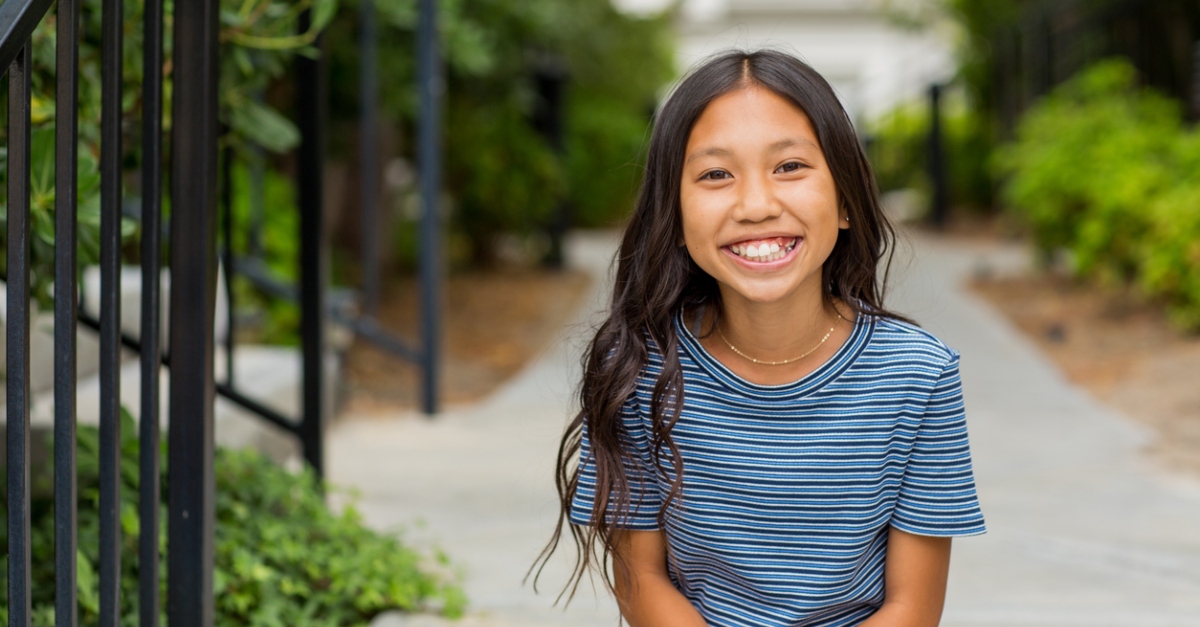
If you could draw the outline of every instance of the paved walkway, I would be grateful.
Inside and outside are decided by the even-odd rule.
[[[1021,251],[980,245],[954,244],[912,235],[899,260],[889,305],[912,316],[960,352],[976,471],[989,534],[956,542],[944,626],[1200,627],[1200,479],[1171,475],[1141,453],[1153,434],[1107,410],[1061,377],[1033,346],[986,305],[959,287],[968,274],[985,269],[1002,272],[1023,263]],[[553,527],[556,506],[551,475],[555,450],[577,378],[579,354],[604,287],[598,282],[594,300],[543,357],[493,397],[475,407],[448,412],[432,421],[412,416],[342,421],[329,435],[329,473],[335,483],[357,487],[362,493],[361,509],[369,522],[382,528],[408,527],[407,536],[419,543],[435,542],[463,564],[472,610],[462,624],[515,627],[616,625],[614,603],[584,589],[567,611],[551,608],[555,584],[563,580],[563,560],[547,575],[541,596],[520,584],[523,574]],[[610,236],[591,234],[575,237],[569,247],[570,263],[603,276],[615,245]],[[437,624],[426,618],[391,624]]]

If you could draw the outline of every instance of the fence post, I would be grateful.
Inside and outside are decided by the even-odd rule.
[[[30,431],[30,301],[30,132],[32,49],[27,40],[9,67],[8,117],[7,246],[7,308],[5,324],[7,361],[6,412],[8,551],[8,625],[25,627],[31,624],[31,558]]]
[[[323,438],[326,409],[326,396],[324,383],[325,325],[325,295],[327,280],[327,251],[324,237],[323,202],[323,171],[326,91],[324,36],[319,36],[314,46],[319,50],[316,59],[300,55],[295,63],[297,85],[298,117],[301,140],[298,155],[298,185],[300,217],[300,267],[299,290],[301,316],[302,376],[303,383],[301,420],[298,432],[302,445],[304,458],[319,476],[323,476]],[[302,18],[300,28],[307,31],[311,14],[306,13]]]
[[[72,627],[78,625],[77,576],[78,519],[77,512],[76,401],[77,261],[76,248],[78,112],[78,46],[79,16],[77,0],[58,0],[56,11],[55,230],[55,286],[54,395],[55,399],[54,438],[55,558],[55,613],[57,626]]]
[[[441,68],[437,29],[435,0],[421,0],[417,42],[419,104],[418,139],[419,190],[422,204],[420,263],[422,326],[423,409],[426,414],[435,414],[438,409],[438,377],[440,342],[439,310],[440,306],[441,242],[439,201],[441,157],[441,101],[445,88]]]
[[[931,188],[930,223],[939,228],[945,226],[948,212],[948,198],[941,115],[941,107],[942,85],[936,83],[931,85],[929,89],[930,111],[930,126],[928,140],[928,171]]]
[[[1200,39],[1193,44],[1192,65],[1192,72],[1190,84],[1189,105],[1191,117],[1194,120],[1200,119]]]
[[[141,406],[139,432],[139,585],[138,592],[140,627],[158,627],[160,608],[159,532],[161,483],[160,438],[159,428],[160,406],[161,312],[161,225],[163,169],[162,141],[163,119],[163,0],[145,0],[143,28],[142,213],[141,252],[142,276],[142,297],[140,323]]]
[[[104,0],[102,8],[101,99],[100,132],[100,335],[100,414],[99,559],[100,627],[116,627],[120,624],[121,564],[121,470],[120,447],[121,438],[120,389],[120,268],[122,191],[121,162],[122,153],[121,112],[123,73],[123,1]]]
[[[360,120],[359,124],[361,201],[360,226],[362,253],[361,259],[363,312],[373,319],[378,315],[381,288],[379,231],[382,226],[380,219],[379,138],[378,71],[378,33],[374,0],[359,0],[360,18]]]
[[[552,57],[545,60],[534,72],[534,78],[538,95],[538,106],[535,110],[534,125],[559,158],[564,162],[566,149],[565,136],[565,91],[568,75],[565,60]],[[563,238],[570,222],[569,207],[565,199],[559,198],[548,224],[549,249],[543,261],[546,266],[555,269],[561,269],[564,264]]]
[[[214,623],[213,585],[215,477],[214,473],[213,412],[214,388],[213,371],[216,250],[218,102],[218,0],[193,0],[175,3],[173,81],[171,265],[170,320],[170,374],[168,572],[167,610],[170,627],[211,627]]]

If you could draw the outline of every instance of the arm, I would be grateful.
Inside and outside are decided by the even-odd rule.
[[[706,623],[696,609],[672,583],[667,572],[665,537],[660,530],[647,531],[627,530],[620,534],[616,542],[617,563],[626,565],[624,569],[617,565],[614,569],[614,585],[617,601],[623,616],[631,627],[706,627]]]
[[[859,627],[936,627],[940,620],[944,602],[950,559],[951,539],[916,535],[891,527],[889,531],[885,567],[885,599],[881,608],[867,620]]]

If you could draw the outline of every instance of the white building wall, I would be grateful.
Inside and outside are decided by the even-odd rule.
[[[949,80],[955,72],[952,37],[945,24],[918,30],[897,25],[883,10],[883,0],[682,0],[679,8],[677,64],[682,72],[718,52],[733,47],[748,49],[775,47],[794,53],[818,70],[833,86],[852,117],[860,124],[906,101],[921,97],[932,82]],[[664,0],[613,0],[625,9],[646,11],[665,8]]]

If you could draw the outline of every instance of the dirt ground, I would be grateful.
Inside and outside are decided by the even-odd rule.
[[[1161,309],[1132,291],[1109,291],[1061,277],[1042,275],[977,281],[971,286],[1028,335],[1059,365],[1069,378],[1118,411],[1153,428],[1159,435],[1153,453],[1170,468],[1200,476],[1200,385],[1196,379],[1200,369],[1200,337],[1183,334],[1171,327]]]
[[[441,398],[444,407],[480,400],[517,372],[544,349],[573,314],[591,281],[585,273],[573,271],[558,272],[525,268],[451,274],[444,286],[444,304],[442,321],[443,351]],[[420,407],[420,377],[417,367],[395,358],[358,339],[347,354],[341,415],[370,416]],[[387,328],[409,338],[417,337],[419,317],[416,282],[405,278],[385,291],[379,320]]]

